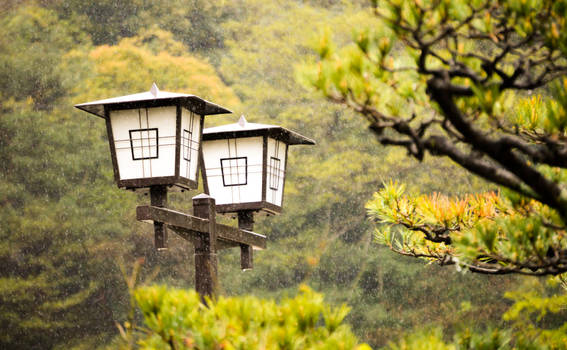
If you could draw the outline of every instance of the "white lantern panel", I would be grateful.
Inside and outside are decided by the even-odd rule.
[[[284,181],[285,179],[285,172],[286,156],[287,144],[281,141],[272,138],[268,138],[267,161],[266,192],[266,201],[275,205],[280,206],[282,205]]]
[[[217,205],[256,202],[260,202],[262,199],[263,137],[247,137],[221,140],[203,141],[203,153],[209,190],[211,196],[215,198]]]
[[[200,116],[182,107],[181,134],[181,147],[179,163],[180,161],[180,176],[197,182],[198,157],[200,137],[201,131]]]
[[[175,164],[176,106],[122,110],[111,111],[110,118],[119,172],[121,180],[157,177],[170,176],[175,176]]]

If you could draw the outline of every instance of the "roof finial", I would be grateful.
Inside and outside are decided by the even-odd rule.
[[[246,120],[244,115],[241,115],[240,119],[239,119],[238,123],[241,127],[245,127],[247,122],[247,120]]]
[[[151,90],[150,88],[150,92],[154,97],[158,97],[157,96],[159,92],[159,90],[155,82],[152,85]]]

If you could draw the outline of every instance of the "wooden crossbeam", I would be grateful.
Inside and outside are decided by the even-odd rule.
[[[209,221],[195,216],[165,208],[153,206],[138,206],[136,212],[137,220],[148,222],[157,222],[165,224],[178,233],[183,233],[182,237],[191,241],[200,233],[206,233],[209,229]],[[251,231],[240,229],[226,225],[220,224],[216,224],[216,229],[217,239],[221,244],[221,248],[236,246],[243,244],[251,246],[255,249],[267,249],[266,236]]]

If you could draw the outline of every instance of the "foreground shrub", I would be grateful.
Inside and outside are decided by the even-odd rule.
[[[142,349],[360,349],[371,349],[367,344],[360,344],[348,325],[341,323],[350,309],[345,305],[335,308],[325,304],[322,295],[314,292],[307,287],[301,287],[300,292],[296,297],[284,299],[279,304],[272,300],[264,300],[252,296],[221,298],[208,301],[208,306],[201,303],[199,295],[193,290],[174,289],[163,286],[139,287],[133,294],[144,318],[144,335],[136,341]]]

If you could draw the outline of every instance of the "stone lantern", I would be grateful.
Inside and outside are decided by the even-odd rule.
[[[79,104],[75,107],[105,119],[117,187],[129,189],[150,188],[154,186],[166,186],[181,189],[196,189],[198,184],[197,174],[199,166],[199,156],[204,117],[208,115],[231,113],[229,110],[194,95],[160,91],[154,83],[149,91],[130,95]]]
[[[205,185],[211,196],[215,198],[217,212],[224,213],[249,211],[253,212],[261,211],[271,214],[281,213],[283,201],[288,149],[288,145],[315,145],[314,141],[297,133],[280,126],[250,123],[242,116],[237,123],[209,128],[203,130],[203,154],[206,179]]]

